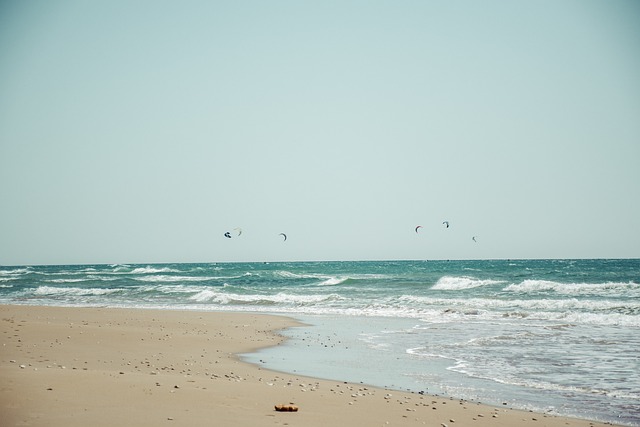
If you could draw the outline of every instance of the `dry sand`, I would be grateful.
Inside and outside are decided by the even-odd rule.
[[[255,314],[56,307],[0,306],[0,426],[82,427],[91,426],[314,426],[493,426],[599,426],[604,424],[575,419],[487,406],[469,402],[382,389],[358,384],[316,379],[271,371],[240,361],[236,355],[267,346],[278,345],[284,339],[277,335],[278,330],[299,325],[290,318]],[[273,406],[278,404],[293,404],[299,407],[299,412],[276,412]]]

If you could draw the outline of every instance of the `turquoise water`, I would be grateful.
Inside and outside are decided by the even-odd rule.
[[[241,311],[288,314],[311,325],[286,331],[291,340],[285,345],[246,356],[248,360],[276,369],[321,377],[475,400],[482,402],[630,425],[640,424],[640,260],[495,260],[487,261],[423,261],[124,265],[97,265],[0,267],[0,303],[7,304]]]

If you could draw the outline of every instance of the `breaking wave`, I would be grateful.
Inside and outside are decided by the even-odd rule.
[[[434,290],[461,290],[493,285],[504,283],[504,281],[484,279],[486,280],[477,279],[470,277],[464,277],[444,276],[438,280],[436,284],[431,288]]]
[[[33,292],[37,296],[98,296],[114,294],[123,291],[120,289],[112,289],[90,288],[64,287],[65,288],[58,287],[40,286]]]
[[[618,282],[596,283],[561,283],[553,281],[539,280],[525,280],[518,284],[512,284],[503,289],[509,292],[530,294],[541,293],[549,293],[551,292],[563,295],[594,295],[611,296],[620,295],[629,296],[630,291],[640,297],[640,285],[633,282],[623,283]]]
[[[218,292],[214,290],[207,289],[197,293],[188,299],[201,303],[206,302],[213,302],[223,305],[293,305],[297,306],[304,305],[315,305],[322,302],[333,301],[338,301],[344,298],[336,294],[324,295],[296,295],[284,293],[280,293],[272,295],[244,295]]]

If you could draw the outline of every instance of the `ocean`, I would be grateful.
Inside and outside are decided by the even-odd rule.
[[[423,392],[497,405],[634,426],[640,425],[640,259],[595,260],[505,260],[245,263],[36,266],[0,266],[0,304],[171,309],[256,312],[289,315],[309,325],[283,332],[290,338],[285,344],[243,356],[248,361],[276,370],[415,392]]]

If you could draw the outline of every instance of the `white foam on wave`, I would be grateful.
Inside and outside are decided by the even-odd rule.
[[[274,275],[278,277],[286,278],[299,279],[307,279],[305,278],[314,279],[326,279],[330,277],[330,276],[318,274],[308,273],[303,274],[295,273],[285,270],[277,270],[279,271],[274,271]]]
[[[389,278],[385,275],[375,274],[360,274],[338,275],[332,275],[313,273],[306,273],[300,274],[284,270],[274,272],[275,275],[283,278],[302,279],[316,279],[322,281],[316,284],[323,286],[330,285],[337,285],[349,280],[375,280]]]
[[[116,281],[120,279],[110,276],[92,275],[88,275],[84,277],[66,278],[48,279],[44,282],[61,284],[68,283],[94,282],[105,282]]]
[[[136,290],[143,293],[159,293],[163,294],[184,293],[191,293],[200,291],[203,287],[192,285],[193,286],[179,284],[175,285],[168,284],[166,285],[142,285],[137,287]]]
[[[114,270],[111,272],[116,273],[129,273],[131,266],[126,264],[113,264],[109,266]]]
[[[189,299],[193,301],[200,302],[205,302],[210,301],[216,298],[219,293],[213,290],[207,289],[199,292],[195,295],[191,296]]]
[[[197,293],[188,299],[198,302],[212,302],[224,305],[235,304],[270,305],[312,305],[320,302],[332,300],[339,300],[343,298],[335,294],[327,295],[296,295],[284,293],[269,295],[250,294],[246,295],[226,293],[211,289],[206,289]]]
[[[180,270],[173,269],[166,267],[161,268],[146,266],[148,267],[139,267],[134,269],[129,273],[132,274],[149,274],[164,273],[183,272]]]
[[[80,269],[70,269],[55,271],[34,271],[34,275],[35,274],[42,276],[77,276],[90,274],[98,272],[97,268],[89,267]],[[103,271],[104,274],[110,274],[110,271]]]
[[[604,295],[608,296],[617,295],[622,295],[629,296],[629,292],[636,293],[640,296],[640,285],[633,282],[623,283],[617,282],[595,283],[561,283],[552,281],[538,280],[526,280],[518,284],[512,284],[503,289],[506,291],[520,293],[553,292],[564,295]]]
[[[640,312],[640,301],[636,300],[615,301],[611,300],[581,300],[576,298],[564,299],[519,299],[479,298],[439,298],[411,295],[403,295],[399,297],[399,301],[409,304],[436,307],[440,306],[445,308],[458,307],[481,309],[494,309],[499,310],[501,315],[505,309],[511,311],[518,309],[528,312],[536,312],[540,310],[550,310],[564,312],[568,310],[580,310],[592,312],[621,311]]]
[[[115,293],[120,291],[120,289],[85,288],[67,287],[62,288],[45,286],[39,286],[34,292],[35,295],[42,296],[76,296],[107,295]]]
[[[300,305],[274,305],[268,307],[268,313],[274,313],[331,316],[362,317],[395,318],[406,318],[419,319],[421,316],[417,313],[399,313],[398,309],[377,310],[367,309],[357,309],[335,306],[314,306],[310,308],[308,304]],[[242,304],[241,310],[245,311],[264,312],[266,305],[262,306],[258,304]],[[231,301],[228,305],[220,305],[215,307],[216,310],[230,310],[228,311],[238,310],[238,306]],[[198,307],[203,310],[210,309],[210,305],[204,304]]]
[[[199,282],[215,280],[226,279],[221,277],[204,277],[184,276],[162,275],[151,275],[147,276],[136,277],[135,280],[139,281],[148,282],[166,283],[167,282]]]
[[[465,276],[460,277],[452,276],[444,276],[438,280],[438,282],[431,288],[434,290],[461,290],[504,283],[503,281],[492,280],[488,279],[483,280]]]
[[[76,278],[74,279],[68,278],[66,279],[54,279],[48,280],[48,282],[53,283],[76,283],[90,281],[90,279],[88,278]]]
[[[333,276],[324,274],[308,273],[301,274],[288,271],[285,270],[275,271],[274,273],[277,277],[295,279],[306,279],[321,280],[317,283],[313,283],[321,286],[334,285],[341,283],[349,278],[340,278]]]
[[[506,300],[500,299],[470,298],[437,298],[409,295],[402,295],[398,301],[412,307],[421,307],[441,310],[429,312],[432,314],[425,320],[436,322],[442,322],[449,321],[456,317],[463,319],[471,315],[480,319],[519,318],[525,318],[541,320],[556,320],[597,325],[615,325],[635,327],[640,327],[640,300],[629,300],[622,302],[606,300],[580,300],[575,298],[567,299]]]
[[[9,276],[20,275],[30,273],[33,271],[28,267],[25,268],[13,268],[9,270],[0,270],[0,276]]]
[[[349,279],[348,277],[332,277],[317,284],[320,286],[334,286],[343,283]]]

